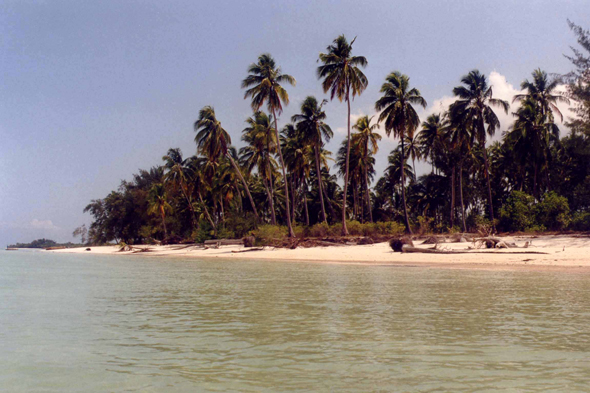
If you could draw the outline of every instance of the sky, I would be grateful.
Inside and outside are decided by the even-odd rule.
[[[241,147],[240,136],[251,110],[240,84],[250,63],[263,53],[271,53],[285,73],[295,76],[298,85],[287,88],[291,101],[279,119],[279,127],[286,124],[308,94],[327,99],[315,74],[318,56],[340,33],[355,39],[353,54],[367,57],[368,89],[351,103],[352,121],[362,115],[374,115],[380,87],[388,73],[397,70],[408,75],[412,86],[419,89],[429,106],[419,111],[422,120],[452,102],[452,89],[469,70],[478,69],[488,77],[496,97],[511,100],[521,84],[537,68],[560,75],[571,70],[571,63],[564,57],[577,42],[567,23],[568,19],[589,29],[590,2],[586,0],[480,1],[473,0],[405,1],[390,0],[342,1],[285,0],[217,1],[144,0],[62,1],[0,0],[0,246],[43,237],[70,242],[73,229],[82,224],[90,225],[91,217],[82,210],[91,200],[104,197],[139,170],[158,165],[169,148],[179,147],[187,157],[195,153],[193,124],[201,107],[211,105],[236,146]],[[324,107],[335,135],[327,148],[335,153],[346,133],[346,105],[335,100]],[[379,176],[387,164],[386,156],[398,142],[385,136],[377,156],[376,170]],[[498,113],[504,131],[509,127],[513,116]],[[417,170],[428,170],[423,162]]]

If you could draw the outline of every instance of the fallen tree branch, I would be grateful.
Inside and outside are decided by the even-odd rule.
[[[235,253],[241,253],[255,251],[260,251],[265,249],[263,247],[259,247],[257,248],[250,248],[243,250],[233,250],[230,252]]]
[[[405,245],[402,248],[402,253],[418,253],[441,254],[549,254],[545,252],[535,251],[524,251],[520,252],[512,251],[478,251],[458,250],[450,251],[431,249],[426,249],[417,247],[413,247]]]

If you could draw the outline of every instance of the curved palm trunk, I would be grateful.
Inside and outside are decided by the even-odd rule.
[[[272,225],[276,225],[276,218],[274,210],[273,198],[266,178],[263,175],[263,184],[265,188],[265,190],[267,194],[267,198],[269,205],[269,209],[271,213],[271,223]]]
[[[192,200],[189,196],[186,189],[186,184],[184,187],[181,183],[181,188],[182,190],[188,205],[190,213],[191,213],[191,217],[193,228],[197,228],[197,222],[194,209],[192,205]]]
[[[161,214],[163,227],[165,236],[164,235],[164,240],[168,238],[167,229],[165,219],[165,214],[164,207],[162,206],[160,206],[160,212]]]
[[[350,137],[350,107],[349,92],[347,91],[346,99],[348,112],[347,127],[347,146],[346,161],[345,170],[344,187],[342,209],[342,230],[341,232],[342,236],[346,236],[349,234],[347,229],[346,222],[346,207],[347,195],[349,172],[349,167],[350,145],[351,142]]]
[[[366,165],[365,164],[364,171],[365,183],[366,203],[367,208],[369,216],[369,220],[372,224],[373,221],[372,210],[370,198],[369,184],[368,181],[368,173]]]
[[[317,145],[317,143],[314,147],[315,152],[316,164],[316,172],[318,183],[318,192],[320,197],[321,211],[322,217],[321,215],[322,221],[323,222],[327,222],[326,215],[325,207],[324,203],[323,190],[321,175],[319,160],[319,149]]]
[[[295,237],[295,233],[294,233],[291,220],[290,207],[290,201],[289,192],[286,173],[285,168],[282,152],[279,141],[280,141],[277,119],[276,114],[273,108],[273,114],[275,125],[275,130],[277,141],[277,148],[281,165],[281,170],[282,170],[285,195],[286,209],[285,208],[286,216],[286,220],[288,228],[288,237]]]
[[[205,214],[206,217],[210,224],[213,228],[215,237],[217,236],[217,228],[212,218],[204,201],[200,192],[198,192],[198,196],[200,201],[204,208]]]
[[[462,179],[463,169],[462,171],[463,165],[462,167],[463,163],[461,160],[459,171],[459,177],[460,197],[461,209],[462,213],[461,215],[462,217],[463,231],[467,233],[465,214],[464,202],[463,195]]]
[[[292,198],[291,203],[292,201],[291,210],[291,216],[292,224],[295,225],[296,217],[295,213],[296,205],[296,194],[294,177],[292,174],[290,178],[291,190],[291,196]]]
[[[455,179],[456,175],[455,174],[456,168],[454,165],[452,168],[451,189],[451,199],[450,220],[450,227],[452,228],[454,225],[455,202]]]
[[[237,165],[229,153],[226,153],[226,157],[228,157],[232,166],[236,172],[242,183],[244,187],[250,202],[252,208],[255,215],[258,220],[259,216],[255,205],[252,197],[250,193],[249,188],[241,172],[237,166]]]
[[[306,187],[303,192],[304,192],[304,208],[305,212],[306,226],[308,226],[310,225],[308,208],[307,197],[307,184]]]
[[[401,186],[402,190],[402,200],[404,212],[404,215],[406,230],[409,234],[412,234],[411,228],[410,226],[408,213],[407,209],[405,187],[405,151],[404,140],[405,126],[405,122],[402,123],[401,147],[401,178],[402,182]]]
[[[490,216],[490,217],[492,224],[492,226],[495,230],[494,219],[494,214],[492,198],[491,187],[490,177],[489,170],[489,166],[488,162],[486,146],[484,140],[483,144],[484,164],[487,183],[489,204]]]

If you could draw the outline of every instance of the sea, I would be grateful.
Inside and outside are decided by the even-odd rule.
[[[505,271],[382,266],[275,261],[201,260],[195,258],[69,254],[19,250],[0,252],[0,392],[454,392],[590,392],[590,274],[573,271]]]

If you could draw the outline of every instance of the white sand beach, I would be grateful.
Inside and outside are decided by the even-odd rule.
[[[238,252],[248,250],[242,246],[224,246],[206,249],[190,246],[177,245],[157,246],[134,246],[138,248],[147,248],[149,252],[120,251],[118,246],[91,247],[90,252],[83,248],[76,248],[48,251],[46,252],[148,256],[168,256],[246,260],[278,260],[319,262],[330,263],[393,265],[407,266],[411,265],[452,268],[521,268],[533,267],[537,268],[566,267],[590,270],[590,236],[572,235],[523,236],[503,238],[503,240],[516,243],[519,248],[497,249],[476,249],[464,254],[416,254],[393,252],[387,242],[365,245],[348,245],[291,249],[266,247],[262,250],[245,252]],[[439,250],[467,250],[474,247],[474,243],[466,242],[464,243],[443,243],[438,245]],[[432,244],[423,245],[421,240],[417,240],[413,243],[420,248],[433,248]],[[530,247],[524,248],[526,242],[530,243]]]

